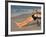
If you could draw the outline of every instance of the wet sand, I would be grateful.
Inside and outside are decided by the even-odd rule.
[[[37,19],[36,21],[32,21],[31,24],[22,28],[17,27],[15,23],[16,19],[15,21],[16,17],[13,18],[12,16],[11,21],[11,31],[30,31],[34,30],[32,31],[36,30],[40,30],[41,28],[42,27],[37,25]]]

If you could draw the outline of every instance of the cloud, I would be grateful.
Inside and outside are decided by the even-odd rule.
[[[40,7],[36,7],[30,6],[12,6],[11,9],[11,15],[14,16],[25,14],[32,13],[34,8],[35,9],[37,9],[35,10],[40,9]]]

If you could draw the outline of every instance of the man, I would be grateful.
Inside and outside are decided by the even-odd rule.
[[[22,28],[24,26],[26,26],[29,23],[32,22],[33,20],[37,20],[37,24],[41,23],[41,21],[39,22],[39,19],[41,19],[41,12],[34,13],[32,16],[30,16],[25,19],[23,21],[20,22],[15,22],[17,27],[18,26],[19,28]],[[38,20],[37,19],[38,19]]]

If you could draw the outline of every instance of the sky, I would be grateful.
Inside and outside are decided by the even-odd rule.
[[[24,14],[28,14],[32,13],[35,8],[37,11],[37,9],[41,9],[41,7],[37,6],[23,6],[15,5],[11,5],[11,14],[12,16],[16,16]]]

